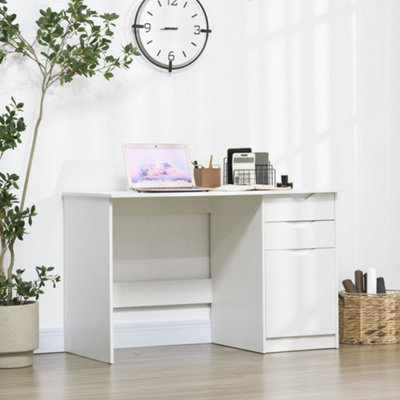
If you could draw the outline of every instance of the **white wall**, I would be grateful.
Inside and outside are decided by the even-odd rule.
[[[400,171],[400,165],[398,161],[398,151],[400,144],[399,126],[400,116],[398,111],[400,102],[400,76],[399,39],[400,30],[398,23],[400,15],[400,3],[395,1],[385,1],[383,6],[377,1],[367,1],[360,10],[358,33],[359,37],[357,75],[358,104],[357,109],[357,180],[356,259],[360,265],[375,266],[385,278],[389,287],[397,289],[400,284],[399,267],[400,263],[399,244],[399,225],[400,213],[399,208],[400,190],[396,181]]]
[[[62,88],[55,88],[47,98],[27,202],[37,203],[39,213],[30,232],[18,250],[17,265],[55,265],[62,275],[63,263],[61,192],[68,190],[125,188],[121,148],[123,142],[181,142],[189,144],[193,159],[206,163],[211,152],[221,163],[227,147],[250,146],[257,151],[268,151],[278,174],[289,174],[296,187],[319,188],[330,187],[340,190],[338,198],[338,258],[339,280],[352,276],[355,267],[375,266],[391,288],[400,288],[400,278],[397,268],[400,256],[397,251],[400,190],[396,184],[399,167],[396,158],[400,124],[398,109],[400,93],[400,50],[398,45],[400,2],[391,0],[202,0],[213,31],[206,49],[200,59],[187,70],[172,74],[155,70],[142,59],[136,60],[131,71],[119,71],[110,83],[101,78],[78,79]],[[37,109],[39,76],[32,65],[11,58],[0,67],[0,105],[5,105],[12,94],[19,101],[24,101],[29,129],[21,147],[1,160],[1,170],[23,174]],[[41,330],[61,330],[63,318],[63,289],[61,284],[57,290],[48,290],[40,301]],[[121,15],[115,39],[116,47],[130,39],[129,18],[138,1],[89,0],[88,4],[100,11],[115,11]],[[10,8],[19,14],[21,29],[33,33],[32,15],[38,15],[38,10],[50,4],[57,7],[65,1],[35,0],[20,2],[9,0]],[[169,310],[169,319],[208,318],[205,310]]]

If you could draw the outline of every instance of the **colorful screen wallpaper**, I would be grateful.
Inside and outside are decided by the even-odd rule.
[[[132,183],[151,182],[186,182],[191,183],[191,175],[186,155],[185,149],[146,148],[140,149],[128,148],[126,153],[129,167],[130,179]]]

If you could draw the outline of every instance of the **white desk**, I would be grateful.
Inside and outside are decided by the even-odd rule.
[[[338,347],[337,316],[337,280],[335,262],[335,193],[331,191],[294,191],[141,194],[130,192],[64,193],[65,321],[65,351],[113,364],[113,336],[112,317],[114,307],[133,307],[211,303],[211,320],[212,342],[262,353],[281,351]],[[211,276],[207,279],[182,279],[141,282],[114,282],[113,271],[116,222],[123,215],[195,214],[210,213],[210,252]]]

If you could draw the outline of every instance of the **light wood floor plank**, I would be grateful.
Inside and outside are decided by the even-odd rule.
[[[297,400],[341,400],[392,400],[400,398],[400,345],[360,346],[342,345],[339,350],[326,350],[280,353],[262,355],[215,345],[204,345],[172,346],[116,350],[116,363],[112,366],[65,353],[36,355],[33,367],[13,370],[0,370],[0,399],[27,400],[86,400],[90,399],[103,400],[165,400],[206,400],[210,399],[227,400]]]

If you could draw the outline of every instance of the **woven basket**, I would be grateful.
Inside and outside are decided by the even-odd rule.
[[[400,343],[400,290],[391,290],[384,294],[349,293],[345,292],[339,292],[339,339],[340,343],[353,344],[387,344]]]

